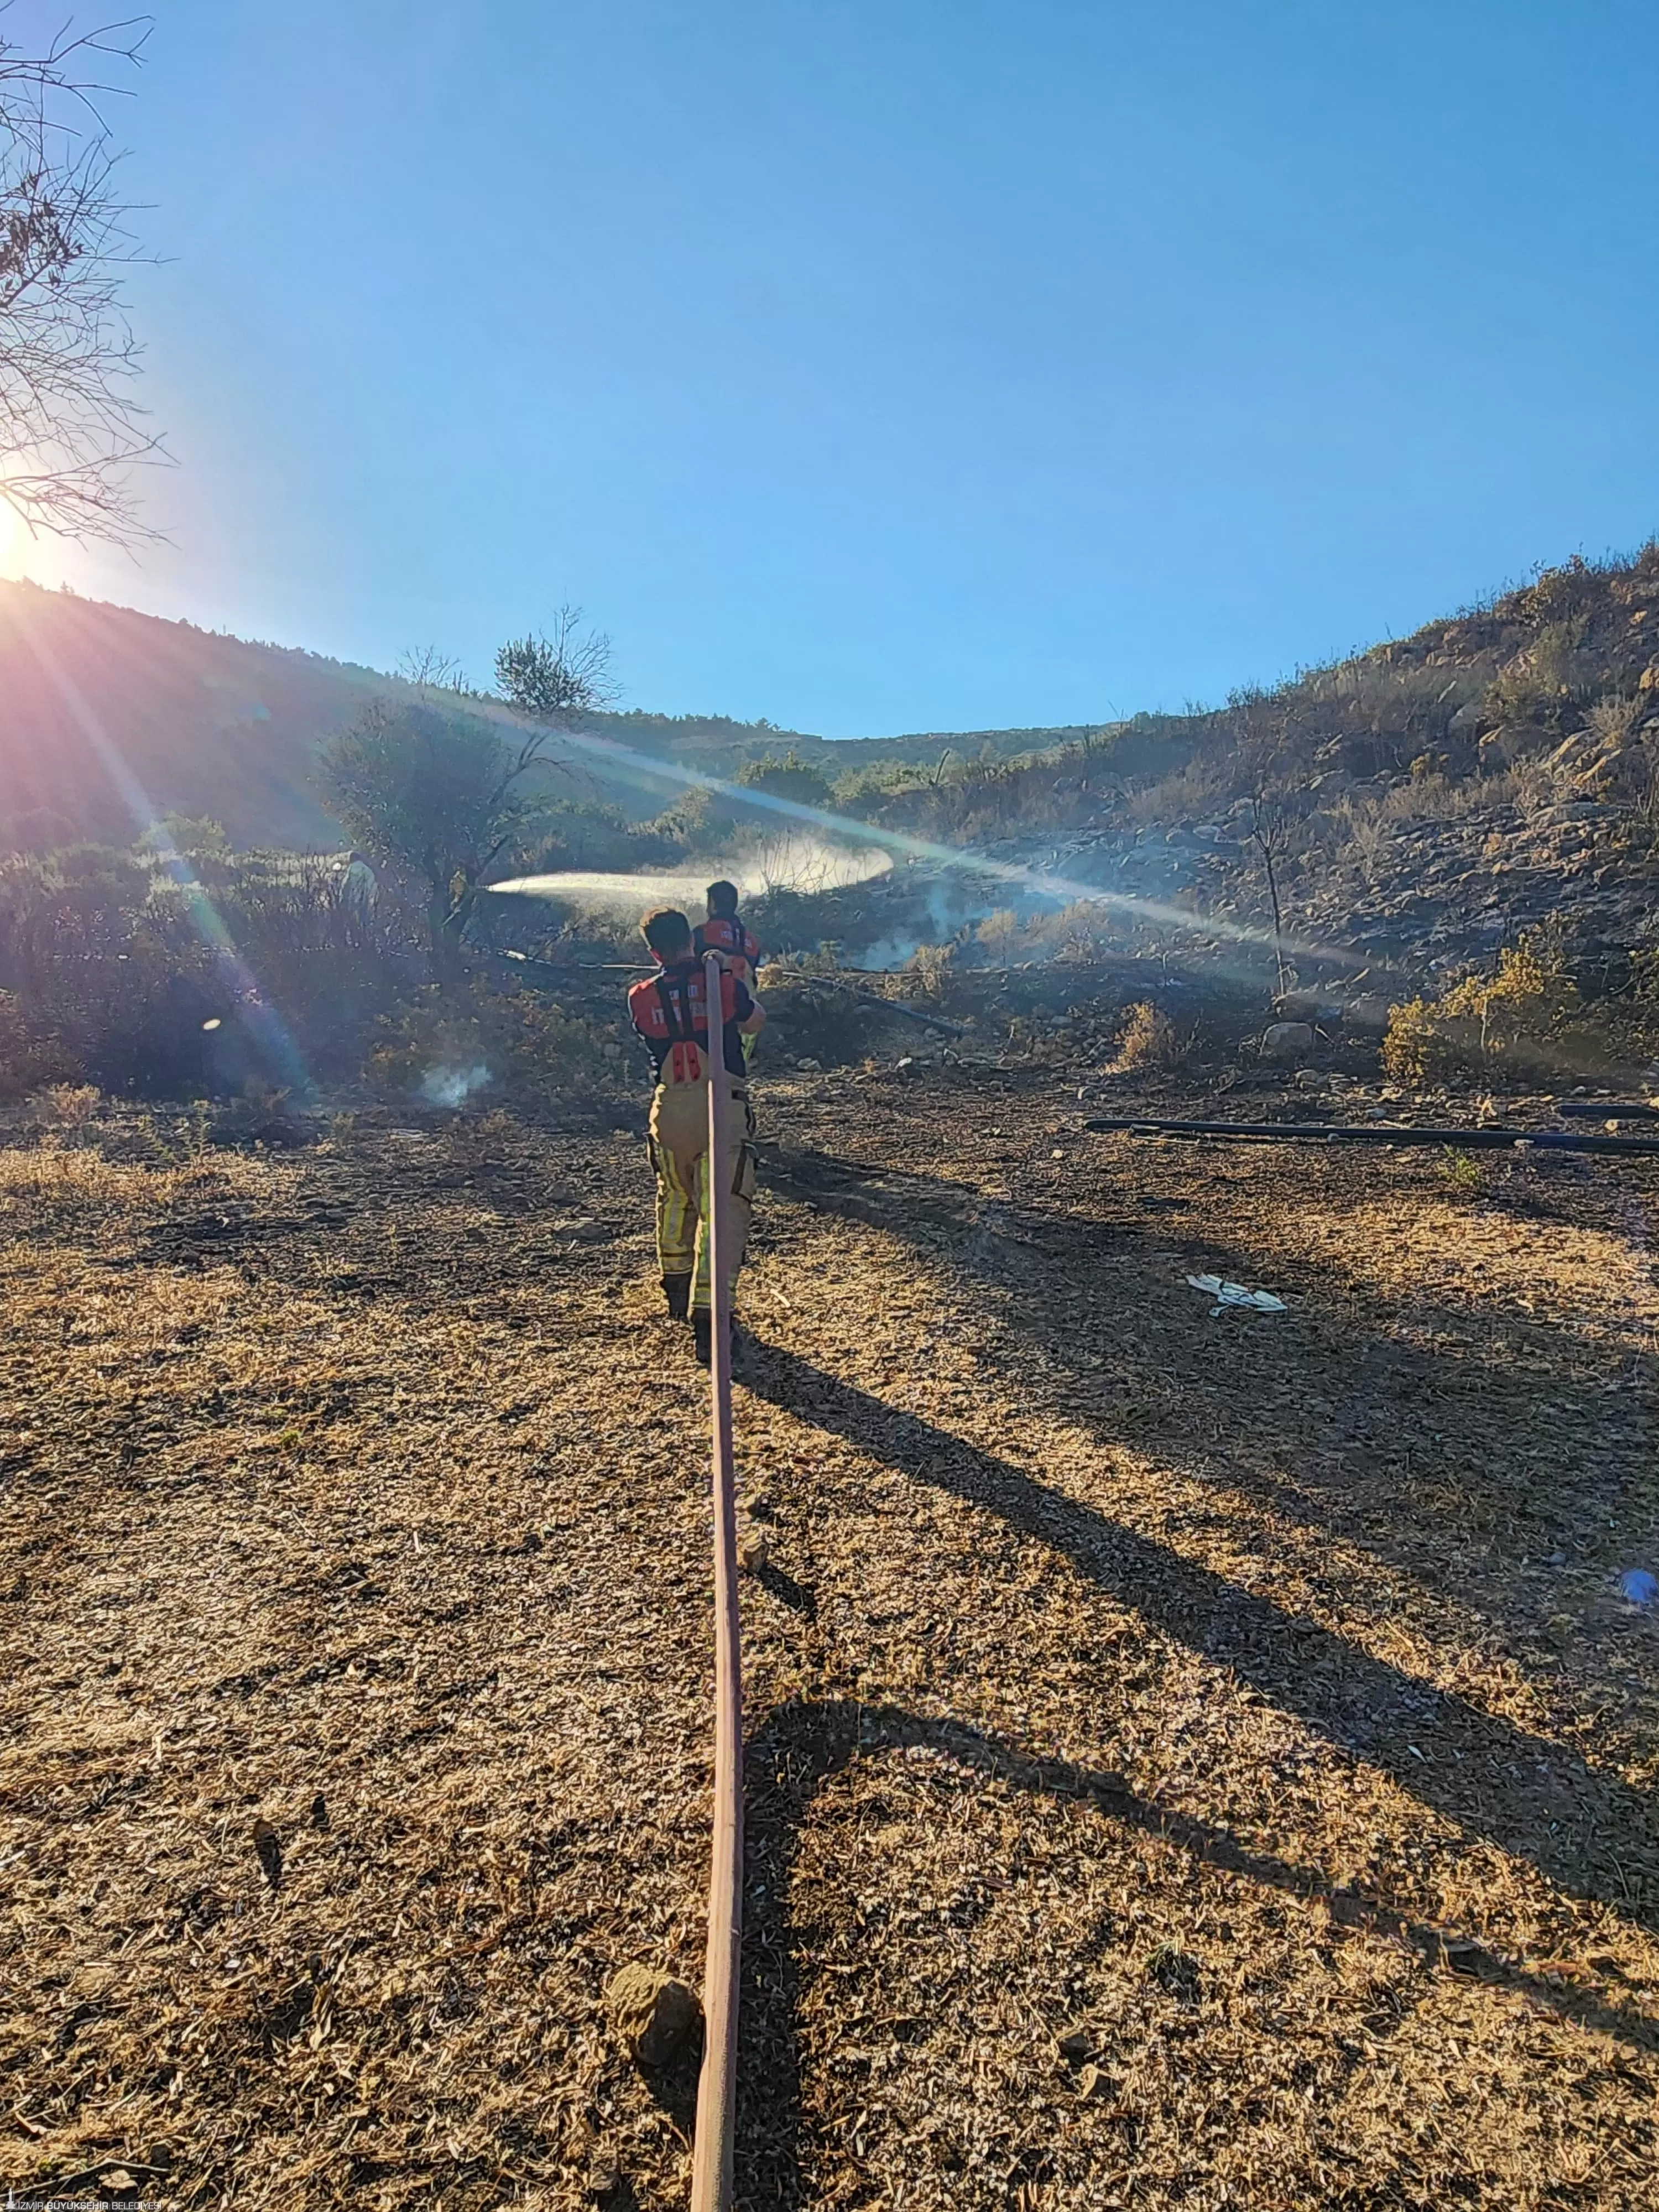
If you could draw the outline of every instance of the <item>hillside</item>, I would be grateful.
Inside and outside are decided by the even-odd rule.
[[[296,649],[241,640],[23,583],[0,582],[0,833],[30,848],[90,838],[124,845],[134,836],[136,794],[112,769],[118,758],[154,812],[212,817],[224,823],[235,844],[333,848],[341,841],[313,791],[310,761],[319,741],[352,720],[371,696],[410,692],[400,678]],[[725,775],[770,751],[792,750],[839,774],[872,761],[933,760],[947,743],[962,753],[1008,755],[1083,733],[1042,730],[842,741],[722,717],[638,713],[591,714],[580,726],[685,768]],[[632,813],[658,811],[681,786],[672,775],[651,789],[596,776],[586,761],[584,780]]]
[[[664,763],[665,775],[628,773],[575,746],[560,792],[612,804],[639,822],[669,805],[689,773],[732,776],[759,757],[793,755],[822,800],[891,835],[965,848],[1030,873],[1006,892],[963,882],[927,899],[920,929],[885,908],[911,878],[791,940],[889,945],[895,961],[1012,907],[1024,926],[1079,890],[1103,893],[1119,937],[1168,938],[1171,905],[1194,915],[1194,933],[1259,963],[1278,896],[1283,934],[1304,983],[1368,965],[1400,985],[1482,960],[1547,920],[1571,935],[1583,960],[1612,964],[1650,944],[1659,876],[1659,550],[1620,563],[1571,562],[1485,605],[1272,689],[1237,692],[1220,708],[1098,726],[834,741],[761,723],[634,712],[587,716],[584,728]],[[313,748],[374,696],[409,691],[398,678],[23,586],[0,586],[0,823],[25,848],[90,836],[125,843],[146,810],[216,817],[238,844],[333,848],[340,840],[311,788]],[[661,865],[655,850],[605,833],[605,852],[552,865],[613,869]],[[495,702],[468,698],[468,710],[512,718]],[[1036,957],[1053,948],[1032,942],[1004,949]],[[1138,933],[1133,900],[1150,902]]]
[[[1370,963],[1404,978],[1486,958],[1527,928],[1552,921],[1595,960],[1650,945],[1659,878],[1659,549],[1650,546],[1632,562],[1595,565],[1576,561],[1485,605],[1270,690],[1240,691],[1219,709],[1177,716],[1140,715],[1020,762],[962,765],[939,781],[887,793],[869,812],[884,827],[949,842],[1163,911],[1147,927],[1168,936],[1170,905],[1190,911],[1200,937],[1207,922],[1271,937],[1273,889],[1306,981],[1326,954],[1333,971]],[[1260,829],[1273,848],[1274,884],[1268,884]]]

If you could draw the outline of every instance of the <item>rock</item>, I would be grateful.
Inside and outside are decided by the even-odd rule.
[[[797,1071],[805,1073],[816,1073],[821,1072],[821,1063],[815,1059],[808,1058],[802,1058],[796,1060],[795,1065]]]
[[[1273,1002],[1276,1012],[1281,1021],[1291,1023],[1316,1023],[1339,1012],[1339,1006],[1319,993],[1310,991],[1290,991],[1279,995]]]
[[[737,1532],[737,1555],[740,1572],[759,1574],[768,1563],[768,1540],[766,1532],[744,1516],[739,1516]]]
[[[1544,764],[1549,770],[1564,775],[1578,771],[1600,749],[1600,741],[1589,729],[1582,729],[1569,735],[1547,755]]]
[[[661,1970],[634,1961],[618,1970],[605,1985],[605,2007],[613,2027],[637,2063],[652,2068],[666,2065],[690,2053],[702,2020],[699,1999],[687,1986]]]
[[[1311,1024],[1304,1021],[1292,1022],[1278,1022],[1269,1025],[1263,1035],[1261,1049],[1267,1057],[1284,1060],[1297,1058],[1313,1048],[1314,1033]]]
[[[1479,741],[1479,754],[1481,768],[1486,770],[1540,751],[1549,744],[1549,733],[1536,725],[1510,721],[1485,733]]]
[[[1304,1068],[1297,1072],[1294,1079],[1296,1088],[1304,1091],[1323,1092],[1330,1088],[1329,1078],[1317,1070]]]
[[[1342,1023],[1345,1030],[1363,1035],[1381,1036],[1387,1031],[1391,1010],[1387,1000],[1376,994],[1363,994],[1346,1003],[1342,1010]]]

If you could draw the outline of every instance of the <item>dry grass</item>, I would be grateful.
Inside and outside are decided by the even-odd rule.
[[[1112,1071],[1124,1073],[1143,1068],[1170,1068],[1177,1064],[1188,1050],[1188,1042],[1170,1017],[1151,1001],[1141,1001],[1127,1007]]]
[[[769,1183],[748,1285],[738,1449],[771,1562],[746,1588],[750,1846],[739,2200],[760,2207],[1634,2206],[1650,2184],[1659,2033],[1654,1626],[1611,1595],[1612,1570],[1659,1556],[1649,1435],[1656,1320],[1648,1170],[1514,1169],[1479,1206],[1446,1193],[1428,1159],[1201,1152],[1077,1134],[1030,1089],[771,1087]],[[7,1431],[0,1581],[8,1651],[0,1771],[0,2050],[9,2087],[0,2180],[88,2187],[114,2164],[182,2206],[670,2206],[684,2202],[685,2082],[642,2080],[605,2033],[603,1984],[631,1956],[698,1978],[707,1827],[708,1631],[700,1376],[653,1305],[638,1140],[529,1136],[495,1117],[488,1133],[355,1129],[301,1157],[126,1168],[89,1150],[0,1152]],[[1287,1314],[1214,1319],[1183,1275],[1212,1268],[1280,1291]]]

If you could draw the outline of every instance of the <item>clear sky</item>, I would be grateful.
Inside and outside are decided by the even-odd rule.
[[[1659,526],[1659,4],[1645,0],[153,0],[156,25],[137,95],[118,115],[155,266],[132,283],[150,406],[179,462],[147,495],[172,544],[128,556],[9,550],[7,566],[157,611],[387,666],[404,647],[435,641],[484,678],[495,643],[572,598],[612,634],[625,704],[751,716],[835,735],[1065,722],[1213,697],[1445,612],[1545,561],[1635,545]],[[8,32],[61,19],[63,1],[19,0]]]

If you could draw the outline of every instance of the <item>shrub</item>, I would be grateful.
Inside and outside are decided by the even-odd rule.
[[[1465,1024],[1454,1030],[1440,1007],[1421,996],[1393,1007],[1381,1051],[1384,1071],[1395,1080],[1419,1085],[1445,1081],[1471,1065],[1479,1052],[1479,1031]]]
[[[1594,672],[1584,650],[1589,619],[1581,612],[1544,623],[1527,647],[1498,672],[1487,691],[1486,711],[1494,720],[1531,720],[1548,725],[1559,719],[1565,707],[1583,696]]]
[[[1447,1188],[1459,1196],[1473,1199],[1485,1195],[1488,1187],[1487,1174],[1483,1165],[1468,1152],[1452,1146],[1443,1147],[1442,1156],[1437,1165],[1437,1174]]]
[[[35,1120],[45,1127],[75,1133],[82,1133],[93,1121],[103,1100],[96,1085],[58,1083],[46,1086],[27,1102]]]
[[[906,964],[906,972],[916,977],[923,996],[939,1000],[945,996],[950,967],[954,957],[955,948],[952,945],[920,945]]]
[[[1534,1079],[1565,1074],[1604,1077],[1650,1059],[1659,1039],[1659,980],[1653,960],[1635,962],[1631,988],[1588,1006],[1572,975],[1559,929],[1546,923],[1501,953],[1496,975],[1464,977],[1435,1001],[1420,997],[1393,1009],[1382,1049],[1383,1066],[1397,1080],[1431,1084],[1474,1073],[1492,1080],[1505,1073]]]
[[[1637,696],[1614,692],[1590,705],[1585,717],[1586,726],[1598,740],[1609,746],[1623,746],[1635,737],[1650,710],[1649,700]]]
[[[744,787],[813,808],[825,809],[831,806],[834,794],[830,779],[816,766],[805,761],[793,750],[781,757],[768,755],[744,763],[734,780]]]
[[[1170,1067],[1184,1058],[1189,1043],[1167,1015],[1149,1000],[1132,1004],[1125,1011],[1112,1071],[1121,1073],[1144,1067]]]
[[[982,918],[977,925],[975,939],[982,953],[992,964],[1006,964],[1014,960],[1024,927],[1013,909],[999,909]]]

